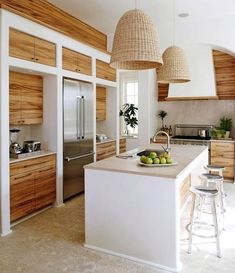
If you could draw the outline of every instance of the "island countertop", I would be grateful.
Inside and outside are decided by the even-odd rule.
[[[177,178],[185,169],[190,167],[190,164],[193,168],[194,163],[197,159],[201,155],[207,152],[208,150],[207,146],[193,145],[171,145],[171,156],[174,161],[179,163],[177,165],[164,167],[148,167],[142,166],[138,164],[139,158],[138,156],[134,156],[126,159],[120,158],[114,156],[85,166],[85,169],[91,169],[128,173],[142,175],[147,175],[160,177],[173,178]],[[136,153],[145,149],[154,150],[162,150],[161,145],[157,144],[151,144],[147,146],[148,147],[135,149],[122,154],[123,155],[135,155]]]

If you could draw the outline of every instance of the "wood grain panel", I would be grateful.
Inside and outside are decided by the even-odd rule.
[[[34,182],[34,177],[33,173],[28,173],[24,174],[20,174],[13,176],[11,176],[10,181],[10,205],[11,221],[13,221],[20,218],[25,216],[33,212],[35,207],[35,201],[34,197],[35,193]]]
[[[217,50],[213,50],[213,55],[215,71],[217,94],[219,97],[219,99],[235,99],[235,57],[232,56],[228,54]]]
[[[186,200],[189,195],[190,192],[189,191],[191,184],[191,177],[189,174],[189,176],[185,178],[185,180],[181,183],[180,188],[180,199],[181,207],[183,206]]]
[[[101,120],[99,121],[106,120],[106,88],[104,87],[96,87],[96,120]]]
[[[14,57],[30,61],[34,61],[34,37],[25,33],[18,31],[14,29],[10,28],[9,39],[9,55],[12,57]]]
[[[63,61],[62,59],[63,65],[63,69],[81,73],[83,74],[90,75],[92,74],[92,61],[91,57],[72,50],[65,48],[63,48],[62,51],[62,55]]]
[[[44,207],[55,202],[56,198],[56,173],[55,164],[54,166],[43,168],[37,171],[35,175],[35,203],[36,209],[39,209]]]
[[[43,79],[41,76],[10,71],[10,85],[9,90],[10,90],[9,94],[10,120],[10,124],[41,124],[43,119]]]
[[[229,158],[234,159],[235,152],[233,151],[235,150],[234,143],[229,143],[216,141],[211,143],[211,156],[214,157],[218,157]]]
[[[56,66],[56,45],[53,43],[35,37],[35,61],[39,63],[51,66]]]
[[[109,64],[100,60],[96,60],[96,77],[99,78],[111,81],[116,81],[116,70],[112,68],[111,68]]]
[[[65,12],[55,6],[44,0],[0,0],[1,7],[15,13],[55,30],[64,34],[76,40],[78,40],[93,47],[106,51],[107,49],[107,36],[99,31]]]
[[[225,168],[224,172],[223,173],[225,179],[228,179],[233,181],[234,177],[234,159],[230,158],[218,157],[211,157],[211,164],[213,165],[220,166],[224,166]]]
[[[97,145],[96,144],[97,154],[97,161],[110,157],[116,154],[116,141],[114,141],[116,140],[105,143],[101,143]]]
[[[158,101],[165,101],[168,96],[169,84],[164,84],[158,83]]]
[[[12,163],[10,166],[10,175],[12,176],[16,175],[20,173],[21,174],[28,172],[32,172],[42,168],[47,168],[55,166],[55,155],[46,155],[48,156],[44,156],[36,158],[35,158],[28,160],[21,161],[16,163]]]
[[[119,142],[119,152],[122,153],[126,152],[126,138],[121,138]]]

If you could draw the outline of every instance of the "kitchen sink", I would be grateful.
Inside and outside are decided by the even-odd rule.
[[[156,152],[157,154],[158,155],[164,153],[164,150],[158,150],[150,149],[146,149],[142,151],[137,153],[137,156],[142,156],[142,155],[147,156],[151,153],[149,152]]]

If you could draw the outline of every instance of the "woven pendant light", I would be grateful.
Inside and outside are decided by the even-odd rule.
[[[147,14],[142,11],[138,9],[134,9],[126,12],[120,19],[117,25],[114,37],[113,46],[111,57],[110,66],[117,69],[136,70],[148,69],[153,68],[159,68],[162,64],[162,58],[160,53],[158,37],[155,28],[151,19]]]
[[[174,45],[175,43],[175,0],[171,0],[173,1],[172,5],[173,9],[172,11],[173,19],[173,46],[169,47],[164,51],[163,56],[163,61],[164,65],[160,68],[157,74],[157,78],[159,83],[180,83],[189,82],[190,80],[189,70],[187,60],[185,53],[183,49]]]
[[[181,48],[176,46],[172,46],[167,48],[163,54],[163,60],[164,64],[160,69],[158,72],[157,77],[159,83],[182,83],[190,81],[190,78],[188,65],[184,50]]]

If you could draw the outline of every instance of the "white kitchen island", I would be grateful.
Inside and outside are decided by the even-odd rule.
[[[179,165],[166,167],[147,167],[138,165],[138,157],[123,159],[113,157],[94,163],[90,164],[85,167],[85,247],[124,257],[136,261],[174,272],[179,272],[180,268],[180,222],[181,200],[188,191],[189,181],[194,184],[199,183],[199,175],[205,171],[204,168],[208,161],[208,148],[203,146],[179,145],[172,145],[171,156]],[[158,144],[152,144],[147,149],[158,150],[162,149]],[[130,154],[137,151],[129,151]]]

